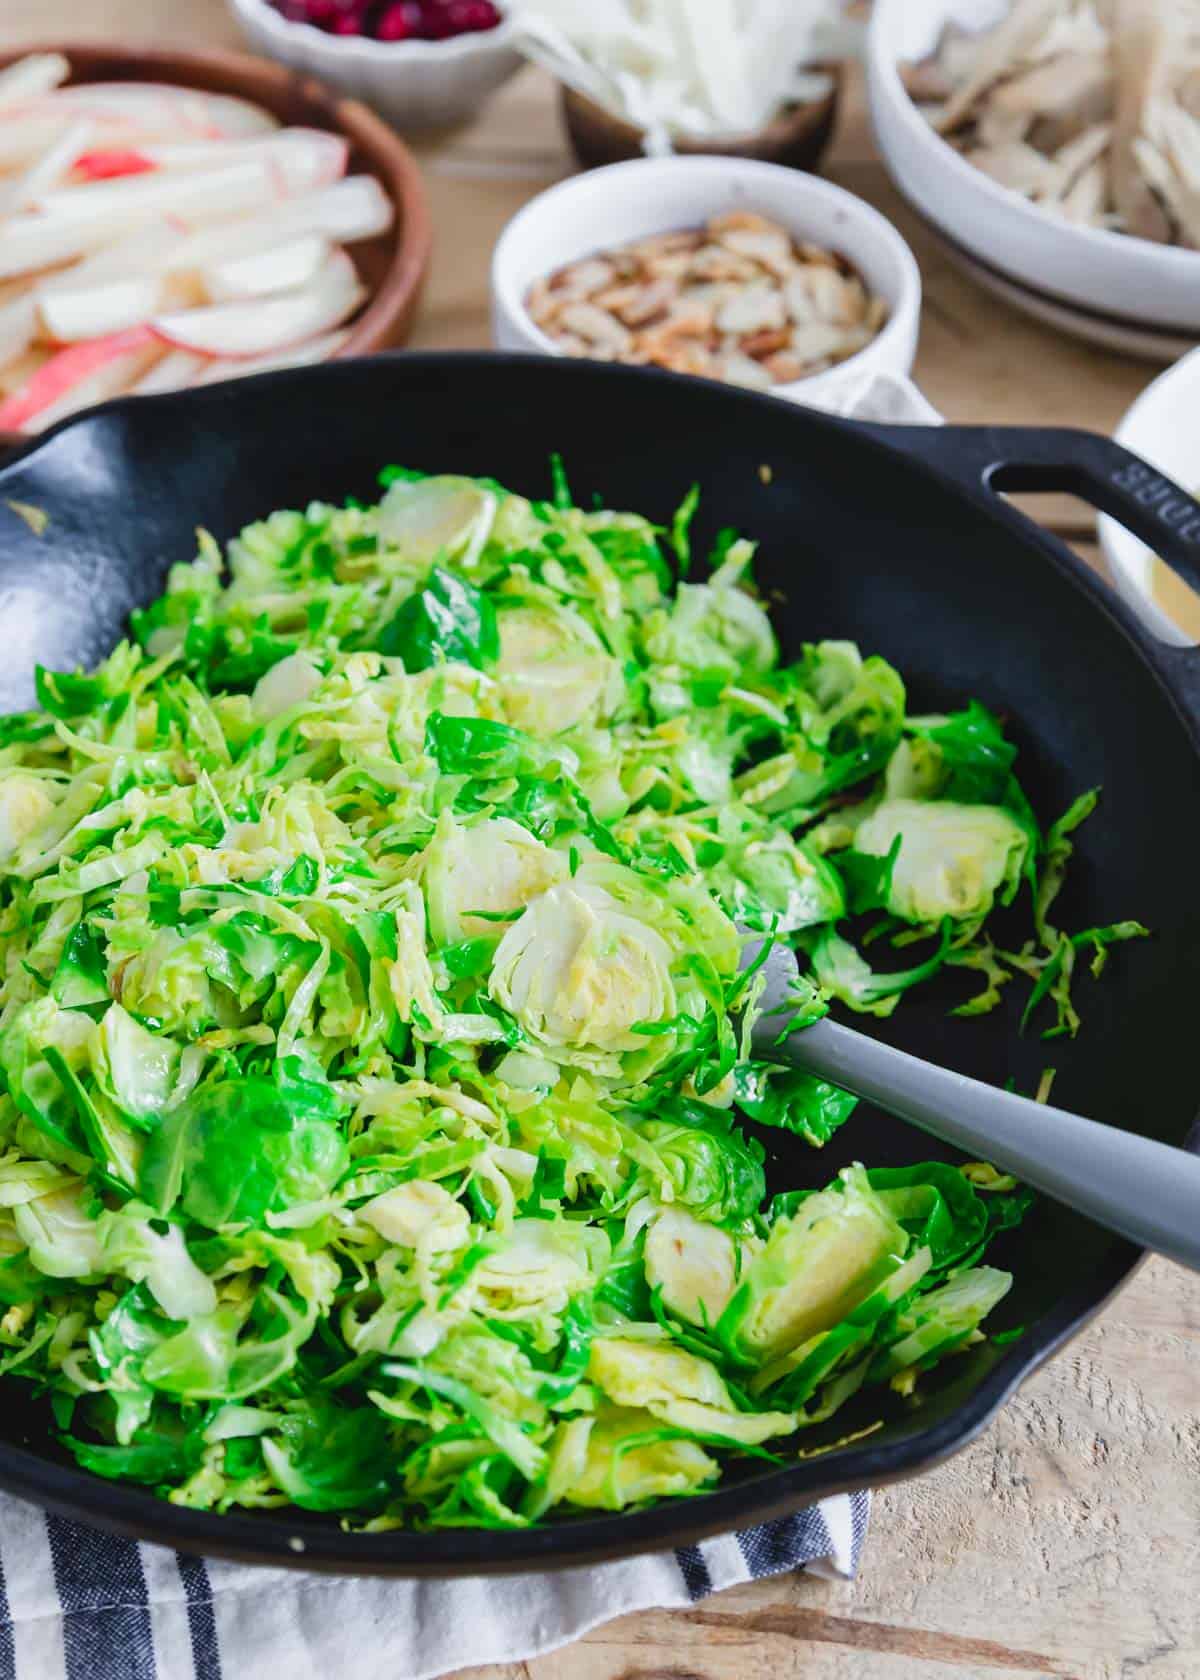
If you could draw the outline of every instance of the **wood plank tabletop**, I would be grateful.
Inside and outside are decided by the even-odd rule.
[[[1093,1325],[1021,1391],[972,1447],[925,1478],[878,1494],[864,1564],[854,1583],[795,1576],[736,1589],[687,1612],[641,1614],[606,1625],[566,1650],[526,1663],[473,1671],[470,1680],[890,1680],[1000,1680],[1004,1676],[1094,1680],[1198,1680],[1200,1661],[1200,1285],[1176,1267],[1153,1261]],[[996,303],[959,274],[897,199],[876,156],[858,88],[852,88],[826,172],[892,217],[916,250],[925,278],[926,303],[916,375],[930,399],[952,420],[1080,425],[1109,431],[1155,370],[1066,340]],[[532,195],[570,170],[551,86],[538,71],[526,69],[501,92],[472,126],[418,142],[433,207],[437,248],[427,298],[412,342],[427,347],[487,346],[487,272],[491,247],[507,219]],[[221,0],[0,0],[0,46],[76,38],[181,45],[240,45],[239,32]],[[1037,511],[1091,554],[1088,510],[1056,497]]]

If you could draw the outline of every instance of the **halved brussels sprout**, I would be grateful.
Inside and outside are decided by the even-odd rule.
[[[861,1169],[853,1168],[843,1172],[839,1186],[806,1196],[793,1216],[776,1221],[762,1251],[751,1260],[717,1326],[717,1333],[738,1358],[752,1365],[766,1364],[841,1320],[863,1300],[906,1252],[910,1239],[869,1186]]]
[[[105,1013],[90,1046],[90,1055],[98,1080],[125,1112],[136,1120],[159,1113],[168,1103],[179,1074],[181,1050],[171,1039],[143,1028],[120,1004],[113,1003]]]
[[[626,1407],[642,1407],[665,1423],[705,1438],[718,1438],[746,1445],[757,1445],[771,1437],[791,1433],[797,1425],[794,1413],[738,1411],[719,1372],[711,1363],[667,1341],[654,1341],[621,1337],[604,1337],[593,1342],[588,1370],[590,1378],[614,1403]]]
[[[644,1252],[645,1277],[652,1288],[658,1288],[666,1309],[697,1325],[713,1325],[726,1307],[736,1285],[739,1257],[732,1237],[720,1227],[700,1221],[684,1209],[666,1208],[655,1217],[647,1229]]]
[[[251,704],[255,722],[264,724],[306,702],[321,683],[322,676],[309,654],[301,651],[287,656],[272,666],[258,681],[251,696]]]
[[[586,723],[603,722],[620,704],[625,694],[621,665],[605,649],[598,636],[581,617],[567,608],[538,603],[505,605],[501,597],[499,617],[500,657],[496,671],[508,720],[516,727],[537,737],[550,736]]]
[[[85,1204],[93,1199],[81,1185],[74,1184],[25,1202],[12,1209],[17,1234],[26,1245],[33,1265],[46,1276],[58,1278],[75,1278],[95,1275],[106,1270],[98,1223]]]
[[[804,1407],[817,1388],[839,1367],[857,1359],[871,1343],[882,1319],[910,1295],[930,1269],[932,1257],[929,1247],[923,1247],[903,1261],[896,1261],[893,1269],[847,1316],[827,1330],[820,1331],[760,1371],[749,1383],[749,1391],[756,1396],[770,1390],[776,1403]]]
[[[1012,1274],[987,1266],[967,1269],[939,1287],[918,1298],[897,1322],[898,1338],[873,1362],[871,1378],[885,1381],[910,1367],[925,1368],[969,1338],[986,1315],[1003,1299],[1012,1286]]]
[[[468,569],[476,564],[493,528],[498,506],[497,494],[472,479],[449,475],[412,479],[403,478],[393,483],[384,497],[378,518],[381,539],[394,545],[406,561],[430,562],[436,559],[455,560]]]
[[[649,660],[729,682],[760,675],[774,668],[778,657],[777,643],[766,612],[752,596],[738,585],[736,572],[722,569],[709,584],[681,584],[670,612],[658,608],[648,616],[642,641]]]
[[[505,919],[524,910],[529,903],[567,875],[567,857],[545,846],[517,822],[507,818],[486,819],[468,826],[459,823],[447,812],[440,817],[437,833],[423,855],[423,878],[431,932],[440,945],[467,939],[502,939],[508,923]]]
[[[54,809],[54,784],[43,777],[20,771],[0,773],[0,862],[6,862],[16,854],[27,839],[34,835]]]
[[[411,1248],[424,1244],[432,1250],[454,1249],[463,1246],[469,1234],[469,1216],[466,1209],[439,1183],[414,1179],[398,1185],[363,1204],[357,1214],[389,1242]]]
[[[645,1050],[649,1041],[631,1030],[640,1025],[656,1026],[675,1014],[676,998],[671,974],[673,954],[670,945],[652,925],[627,913],[604,888],[582,881],[568,881],[554,887],[535,900],[504,937],[496,953],[490,983],[491,997],[512,1014],[532,1041],[583,1065],[608,1065],[613,1055]]]
[[[752,840],[731,853],[709,873],[710,882],[735,920],[754,931],[773,929],[781,935],[821,923],[835,922],[845,914],[845,896],[838,873],[824,860],[793,840],[785,831],[776,831],[761,839]]]
[[[700,1022],[713,1010],[713,978],[735,975],[741,946],[735,927],[707,893],[677,880],[656,879],[601,857],[587,863],[535,901],[505,935],[494,957],[489,985],[491,998],[513,1016],[540,1052],[607,1078],[637,1083],[671,1054],[677,1042],[672,1024],[679,1015]]]
[[[595,1419],[578,1420],[561,1428],[555,1444],[563,1462],[551,1461],[550,1475],[554,1477],[558,1499],[577,1506],[615,1511],[653,1499],[682,1496],[700,1491],[717,1479],[720,1464],[698,1444],[681,1438],[646,1410],[605,1407]]]
[[[180,1225],[168,1225],[161,1231],[152,1224],[155,1210],[134,1200],[118,1210],[102,1212],[98,1225],[104,1265],[135,1283],[143,1282],[168,1319],[186,1320],[215,1311],[218,1303],[214,1284],[189,1255]]]
[[[574,1294],[590,1291],[608,1263],[612,1249],[605,1232],[597,1227],[561,1219],[524,1218],[516,1220],[504,1239],[495,1242],[472,1274],[471,1284],[480,1312],[496,1319],[518,1319],[563,1314]]]
[[[886,858],[899,840],[886,902],[889,912],[911,923],[930,924],[947,917],[960,921],[985,916],[999,897],[1001,903],[1010,903],[1019,886],[1030,844],[1030,834],[1004,808],[896,798],[882,804],[857,827],[853,849],[862,855]]]

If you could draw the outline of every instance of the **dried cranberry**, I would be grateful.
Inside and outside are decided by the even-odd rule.
[[[444,7],[444,12],[450,27],[450,34],[458,34],[488,31],[500,23],[500,15],[490,0],[448,0]]]
[[[370,0],[333,0],[339,14],[330,26],[331,32],[340,36],[360,35],[366,32],[367,16]]]
[[[416,37],[419,33],[421,21],[421,8],[414,0],[394,0],[383,9],[376,23],[373,32],[380,41],[400,41]]]

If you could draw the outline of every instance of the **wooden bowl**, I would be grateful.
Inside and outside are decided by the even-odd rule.
[[[758,133],[709,139],[677,137],[673,146],[678,155],[714,155],[739,156],[810,170],[816,169],[829,143],[837,113],[842,81],[840,65],[825,66],[834,81],[829,93],[820,99],[791,107]],[[577,160],[586,169],[644,156],[644,131],[612,114],[566,84],[561,88],[561,108],[568,136]]]
[[[402,343],[410,331],[431,254],[432,227],[422,179],[413,155],[396,133],[359,101],[336,97],[320,82],[270,61],[223,50],[186,51],[169,49],[55,42],[0,52],[0,68],[33,52],[61,52],[71,64],[70,84],[104,81],[157,81],[245,98],[273,113],[284,125],[301,125],[337,132],[351,143],[347,172],[374,174],[395,206],[396,218],[387,233],[346,247],[368,291],[368,302],[352,323],[340,357],[368,354]],[[0,445],[25,440],[0,436]]]

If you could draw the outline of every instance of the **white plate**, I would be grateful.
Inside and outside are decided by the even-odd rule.
[[[1200,350],[1195,350],[1154,381],[1131,407],[1117,429],[1115,439],[1188,490],[1200,489]],[[1114,585],[1158,637],[1175,645],[1195,645],[1200,638],[1200,602],[1140,540],[1113,519],[1102,515],[1097,522],[1100,542]]]
[[[1172,364],[1196,348],[1200,333],[1180,334],[1164,329],[1157,329],[1076,307],[1043,294],[989,268],[927,221],[926,225],[948,257],[983,288],[1025,314],[1065,333],[1108,350],[1164,365]]]
[[[1181,335],[1191,344],[1200,338],[1200,252],[1155,244],[1107,230],[1075,227],[1042,211],[975,168],[932,129],[904,88],[898,67],[928,54],[949,19],[977,28],[990,27],[1007,9],[1008,0],[875,0],[866,56],[871,111],[879,147],[889,172],[906,198],[948,237],[1009,284],[1030,287],[1056,307],[1116,319],[1122,327]]]

